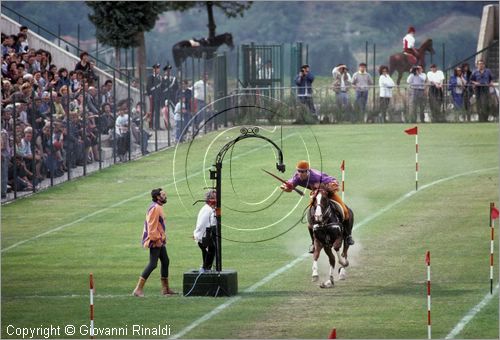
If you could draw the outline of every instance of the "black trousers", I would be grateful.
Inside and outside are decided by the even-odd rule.
[[[477,106],[477,110],[479,117],[479,121],[482,122],[487,122],[490,112],[490,100],[489,87],[487,86],[481,86],[476,88]]]
[[[165,245],[160,248],[150,248],[149,262],[144,270],[141,275],[144,279],[148,279],[153,270],[157,267],[158,259],[160,260],[161,264],[161,277],[168,278],[169,270],[168,272],[169,266],[169,259]]]
[[[312,96],[299,96],[299,101],[308,108],[310,112],[314,115],[316,115],[316,111],[314,105]]]
[[[432,116],[435,122],[444,122],[445,120],[442,111],[443,95],[443,91],[435,86],[431,86],[429,90],[429,103]]]
[[[205,245],[199,242],[198,241],[198,245],[202,251],[203,269],[208,270],[210,270],[212,267],[215,256],[216,249],[213,241],[212,242],[208,242],[208,245]]]

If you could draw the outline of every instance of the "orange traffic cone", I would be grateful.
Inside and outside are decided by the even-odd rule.
[[[333,328],[331,331],[329,336],[328,339],[336,339],[336,328]]]

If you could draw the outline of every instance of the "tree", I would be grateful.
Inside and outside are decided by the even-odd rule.
[[[85,3],[93,10],[93,14],[89,14],[89,20],[96,26],[96,38],[101,42],[115,48],[116,67],[120,68],[120,57],[119,48],[125,48],[136,47],[137,53],[136,59],[142,74],[145,74],[146,53],[145,46],[145,38],[144,33],[152,29],[161,13],[167,10],[169,6],[167,2],[146,1],[142,2],[136,1],[89,1]]]
[[[207,26],[209,30],[208,38],[211,39],[215,38],[216,26],[213,11],[213,7],[219,8],[227,18],[234,18],[238,16],[243,17],[244,11],[249,9],[252,5],[252,2],[246,1],[200,1],[187,1],[185,2],[174,2],[170,3],[170,8],[174,10],[183,11],[196,7],[203,7],[206,9],[208,17],[208,24]]]

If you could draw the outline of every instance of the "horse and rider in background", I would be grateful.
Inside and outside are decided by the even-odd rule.
[[[426,39],[419,48],[415,48],[415,40],[414,36],[415,32],[415,28],[410,26],[408,30],[408,34],[403,38],[403,52],[397,53],[390,56],[389,61],[389,71],[390,77],[396,70],[398,73],[397,83],[398,87],[404,72],[409,72],[413,66],[420,65],[425,69],[425,63],[426,65],[425,56],[426,52],[434,53],[433,44],[432,39]]]

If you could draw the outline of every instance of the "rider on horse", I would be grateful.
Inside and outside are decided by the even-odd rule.
[[[414,56],[416,60],[415,62],[410,64],[418,64],[419,59],[418,61],[419,55],[417,49],[413,46],[415,46],[415,36],[414,38],[415,32],[415,28],[411,26],[408,28],[408,32],[403,39],[403,53],[405,54],[409,54]]]
[[[342,208],[345,221],[349,220],[350,213],[349,210],[337,193],[339,188],[339,184],[337,180],[327,174],[315,169],[310,168],[309,164],[306,160],[302,160],[297,163],[295,175],[285,183],[281,185],[281,189],[286,192],[290,192],[297,186],[301,186],[311,190],[322,188],[326,190],[330,199],[338,203]],[[344,227],[345,238],[347,243],[350,245],[354,244],[351,234],[351,229]],[[312,240],[313,240],[313,236],[312,225],[308,225],[309,232]]]

